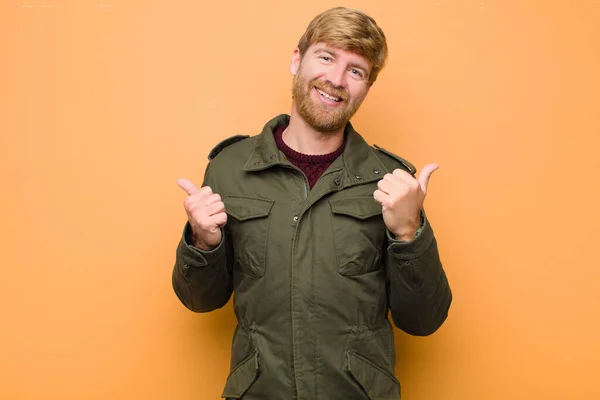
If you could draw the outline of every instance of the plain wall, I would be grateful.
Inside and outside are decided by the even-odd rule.
[[[291,80],[287,67],[295,45],[311,18],[338,1],[113,1],[3,0],[0,5],[0,181],[3,190],[0,195],[0,399],[219,399],[228,372],[231,337],[235,324],[231,304],[210,314],[193,314],[179,303],[170,284],[175,251],[185,220],[184,194],[175,183],[180,176],[201,182],[210,149],[219,141],[234,134],[257,134],[268,119],[291,110]],[[365,138],[410,160],[419,168],[432,161],[442,166],[431,178],[426,207],[438,239],[442,259],[454,293],[454,302],[446,324],[431,337],[415,338],[397,330],[398,372],[405,400],[598,399],[600,352],[598,231],[600,122],[600,1],[562,0],[363,1],[345,2],[372,15],[386,32],[390,53],[388,63],[352,123]]]

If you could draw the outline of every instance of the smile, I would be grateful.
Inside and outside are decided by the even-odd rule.
[[[318,93],[322,96],[330,100],[337,102],[341,102],[343,100],[340,98],[332,96],[317,88],[315,88]]]

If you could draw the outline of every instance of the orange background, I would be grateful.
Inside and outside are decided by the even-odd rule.
[[[339,2],[318,0],[298,2],[262,1],[114,1],[2,0],[0,7],[0,180],[1,184],[0,399],[218,399],[227,375],[231,336],[235,323],[230,304],[214,313],[200,315],[187,311],[170,288],[175,249],[185,220],[182,191],[174,183],[182,176],[201,182],[209,151],[217,141],[236,133],[258,133],[267,120],[290,109],[291,79],[287,68],[295,44],[313,15]],[[600,99],[600,1],[563,0],[365,1],[346,2],[371,14],[387,33],[390,59],[353,123],[366,139],[402,155],[420,167],[435,160],[442,168],[433,175],[426,205],[438,237],[442,258],[455,295],[448,322],[433,336],[418,339],[397,331],[398,371],[405,400],[600,399],[600,335],[598,238]]]

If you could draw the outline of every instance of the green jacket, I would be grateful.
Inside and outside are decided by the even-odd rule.
[[[388,318],[389,309],[395,326],[412,335],[428,335],[437,330],[446,319],[452,296],[439,256],[432,228],[424,216],[421,234],[410,242],[395,241],[384,225],[381,206],[372,198],[377,182],[388,172],[400,167],[414,174],[414,166],[382,149],[370,147],[349,123],[346,128],[346,146],[344,152],[324,173],[310,191],[303,173],[289,162],[276,146],[272,133],[277,126],[289,123],[289,116],[281,115],[267,123],[260,135],[249,137],[238,136],[222,143],[212,151],[204,182],[222,197],[228,216],[221,245],[211,251],[202,251],[190,245],[190,227],[187,223],[177,251],[172,285],[181,302],[193,312],[207,312],[224,306],[234,293],[234,309],[238,322],[232,342],[231,369],[222,397],[249,400],[354,400],[394,400],[400,398],[400,384],[394,375],[395,355],[393,331]]]

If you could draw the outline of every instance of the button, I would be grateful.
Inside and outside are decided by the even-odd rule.
[[[273,160],[277,157],[275,155],[271,155],[269,158],[271,159],[269,160]]]
[[[376,174],[380,174],[381,172],[381,170],[376,168],[372,171]]]
[[[358,175],[354,176],[357,178],[355,179],[362,179],[362,176]]]
[[[294,222],[296,222],[300,219],[299,218],[298,216],[294,216],[293,218]]]
[[[256,162],[252,165],[257,166],[261,164],[261,162],[259,161]]]
[[[334,180],[334,184],[337,186],[339,186],[341,182],[339,178],[335,178]]]

